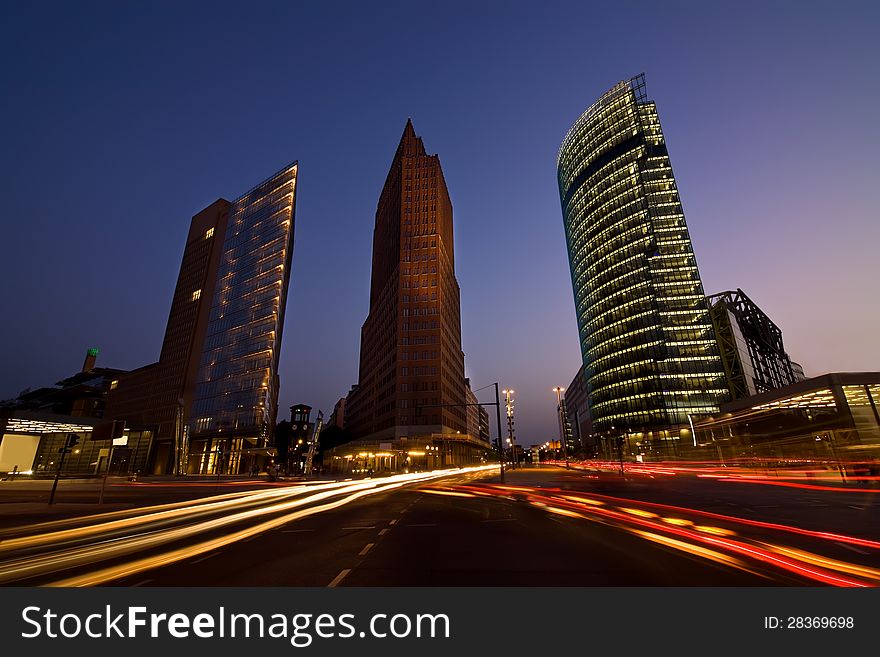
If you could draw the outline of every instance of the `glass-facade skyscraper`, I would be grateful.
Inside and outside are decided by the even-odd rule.
[[[123,419],[131,426],[146,426],[155,432],[148,467],[149,473],[233,473],[247,470],[267,455],[265,448],[277,416],[278,366],[293,244],[297,164],[292,163],[233,202],[220,198],[191,219],[159,360],[120,377],[117,387],[108,396],[106,419]]]
[[[557,172],[589,406],[594,430],[643,434],[642,441],[677,439],[692,417],[716,412],[729,395],[723,368],[655,103],[646,97],[644,74],[615,85],[582,114],[564,138],[557,160]]]
[[[278,370],[286,295],[290,276],[297,168],[294,163],[260,184],[232,203],[229,209],[225,235],[200,363],[190,423],[194,448],[200,438],[211,437],[215,446],[232,461],[244,448],[264,446],[274,426],[277,413]],[[237,463],[229,462],[223,469],[237,471]]]

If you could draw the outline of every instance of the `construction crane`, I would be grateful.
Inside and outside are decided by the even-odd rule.
[[[304,474],[307,476],[312,474],[313,464],[314,457],[318,447],[319,437],[323,424],[323,413],[319,410],[317,414],[312,437],[309,443],[309,448],[304,469]]]

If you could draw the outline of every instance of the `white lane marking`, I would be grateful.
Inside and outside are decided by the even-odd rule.
[[[130,586],[135,587],[139,587],[147,584],[155,580],[152,579],[146,579]]]
[[[359,554],[359,556],[365,556],[370,550],[374,545],[374,543],[368,543],[364,547]]]
[[[344,569],[328,584],[328,588],[333,588],[337,586],[351,571],[351,569]]]
[[[219,552],[215,552],[208,555],[195,560],[190,562],[191,564],[195,564],[203,562],[207,560],[215,557],[219,555]]]
[[[862,555],[867,555],[870,553],[850,545],[844,543],[836,542],[838,546],[845,548]]]
[[[388,528],[383,528],[385,529],[380,530],[379,535],[381,536],[386,534],[389,530]]]
[[[388,522],[390,523],[388,524],[392,525],[396,524],[398,520],[394,519]]]
[[[350,527],[343,527],[342,530],[358,530],[369,529],[373,529],[376,527],[374,526],[354,526]]]
[[[860,506],[853,505],[849,505],[848,504],[849,508],[860,511],[864,510],[864,507]]]

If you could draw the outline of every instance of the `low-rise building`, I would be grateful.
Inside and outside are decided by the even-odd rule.
[[[720,451],[721,458],[825,458],[848,460],[880,458],[880,372],[829,373],[722,405],[719,414],[695,422],[696,440],[698,446]]]

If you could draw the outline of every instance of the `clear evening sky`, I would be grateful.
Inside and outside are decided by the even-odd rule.
[[[442,163],[453,202],[466,369],[476,389],[497,380],[516,391],[518,440],[529,445],[556,435],[554,385],[567,386],[581,363],[555,171],[555,155],[565,132],[587,106],[620,79],[646,72],[648,93],[657,103],[707,294],[740,287],[782,328],[788,352],[811,376],[831,371],[880,371],[878,115],[880,95],[877,3],[663,2],[394,3],[378,2],[206,2],[4,3],[0,13],[2,68],[0,183],[2,189],[0,399],[77,372],[87,347],[100,347],[99,365],[129,369],[157,360],[190,217],[218,197],[233,199],[295,158],[300,164],[294,255],[281,362],[281,419],[291,403],[306,402],[326,412],[357,380],[360,327],[367,315],[372,233],[376,202],[407,117]]]

